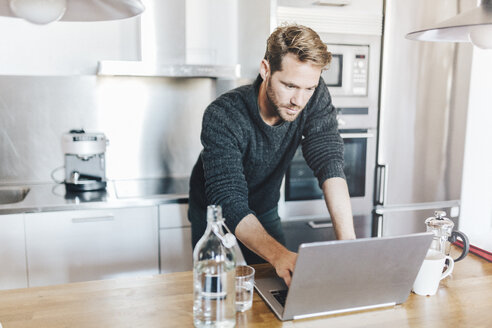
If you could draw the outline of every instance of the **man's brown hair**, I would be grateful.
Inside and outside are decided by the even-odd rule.
[[[267,40],[267,46],[264,59],[269,62],[271,74],[282,69],[281,65],[283,57],[289,53],[294,54],[302,62],[310,61],[324,69],[331,61],[331,53],[328,52],[326,44],[322,42],[318,34],[310,28],[305,26],[295,24],[278,26]]]

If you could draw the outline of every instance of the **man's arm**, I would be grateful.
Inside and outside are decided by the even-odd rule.
[[[356,237],[354,229],[353,218],[348,187],[345,179],[338,177],[334,177],[325,180],[322,185],[322,189],[327,207],[331,216],[335,232],[337,239],[355,239]]]
[[[297,254],[290,251],[268,234],[254,214],[249,214],[240,221],[235,230],[235,235],[243,244],[274,266],[278,276],[284,279],[285,283],[290,287],[291,276],[294,270]]]

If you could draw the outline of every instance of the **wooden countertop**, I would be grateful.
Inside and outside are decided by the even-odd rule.
[[[127,279],[118,279],[78,283],[4,291],[0,291],[0,322],[4,328],[48,327],[52,328],[71,327],[192,327],[192,272],[186,272]],[[404,304],[388,308],[284,322],[279,321],[255,291],[252,310],[237,314],[237,327],[490,327],[492,320],[492,264],[470,253],[464,260],[456,263],[453,274],[442,281],[437,294],[431,297],[418,296],[412,293]],[[257,276],[264,276],[274,273],[269,265],[259,265],[257,269]]]

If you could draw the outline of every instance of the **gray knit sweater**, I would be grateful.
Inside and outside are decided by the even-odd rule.
[[[343,171],[343,142],[338,132],[336,116],[336,111],[331,102],[331,97],[322,78],[312,97],[297,119],[292,122],[285,122],[275,126],[268,125],[261,119],[258,103],[258,91],[262,80],[260,76],[252,85],[243,86],[225,93],[209,105],[204,113],[201,136],[203,149],[193,169],[190,181],[190,204],[204,213],[208,204],[220,204],[228,226],[233,232],[240,220],[249,214],[260,215],[275,207],[279,200],[281,182],[299,144],[301,143],[303,155],[321,184],[327,179],[333,177],[345,177]]]

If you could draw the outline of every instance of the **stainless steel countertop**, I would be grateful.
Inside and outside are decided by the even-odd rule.
[[[0,214],[30,213],[54,211],[91,209],[114,208],[135,207],[156,205],[170,203],[186,203],[188,200],[188,188],[189,178],[161,178],[159,179],[150,179],[120,180],[108,181],[106,190],[100,191],[72,193],[66,193],[64,184],[46,183],[48,184],[19,184],[18,187],[28,187],[30,190],[22,202],[0,205]],[[14,184],[7,187],[16,187]]]

